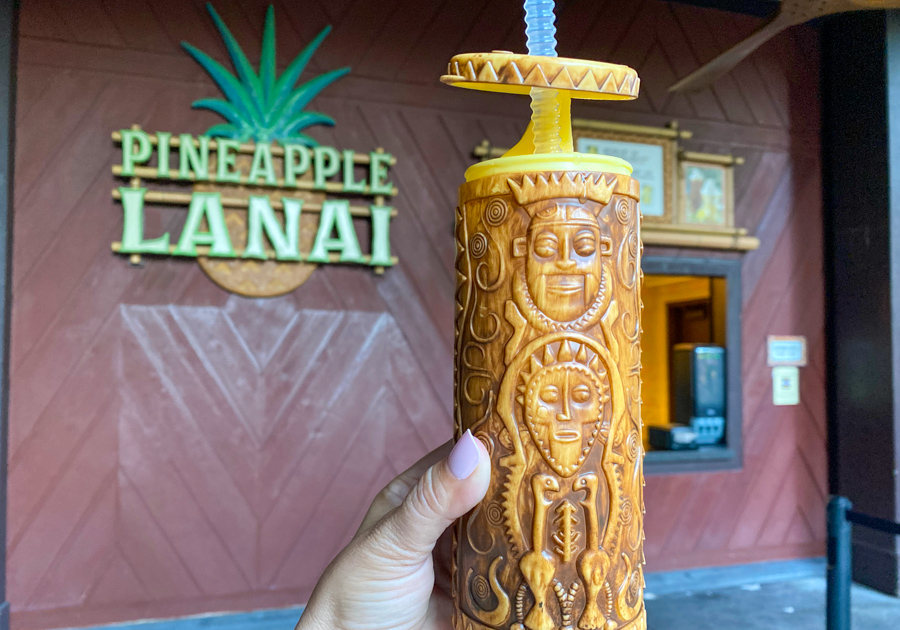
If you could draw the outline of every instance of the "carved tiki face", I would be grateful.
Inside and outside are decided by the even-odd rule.
[[[528,377],[522,402],[525,422],[532,439],[545,460],[556,473],[564,477],[574,474],[582,464],[597,438],[602,419],[603,404],[608,398],[603,381],[589,366],[575,359],[543,365]]]
[[[609,253],[609,240],[601,238],[600,227],[592,207],[593,202],[582,203],[574,199],[551,199],[540,203],[534,210],[527,232],[526,282],[534,304],[548,316],[557,321],[566,322],[574,320],[581,316],[597,298],[602,275],[601,256]]]

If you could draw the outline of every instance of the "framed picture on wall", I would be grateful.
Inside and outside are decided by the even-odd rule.
[[[730,156],[709,156],[719,158],[715,160],[691,159],[694,155],[701,158],[703,154],[684,154],[679,163],[679,211],[678,224],[729,228],[734,226],[734,209],[733,160]],[[727,163],[723,157],[727,157],[733,163]]]
[[[654,128],[574,120],[573,125],[573,138],[576,152],[609,155],[626,160],[634,167],[633,175],[641,183],[641,212],[646,223],[672,223],[674,218],[675,196],[675,178],[678,131],[661,128]]]

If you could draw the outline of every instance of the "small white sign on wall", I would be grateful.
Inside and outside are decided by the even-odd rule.
[[[767,363],[769,367],[780,366],[807,366],[807,355],[806,338],[803,336],[781,336],[769,335],[767,338]]]
[[[773,404],[777,406],[798,405],[800,400],[799,381],[799,368],[795,366],[777,366],[772,369],[773,387]]]

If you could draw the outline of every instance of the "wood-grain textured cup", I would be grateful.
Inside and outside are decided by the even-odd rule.
[[[461,186],[456,221],[458,283],[456,324],[455,407],[456,436],[468,429],[487,446],[492,459],[492,481],[484,500],[454,527],[453,567],[454,623],[456,630],[494,629],[533,630],[645,630],[643,598],[643,485],[640,404],[640,224],[638,181],[618,173],[546,170],[483,176]]]

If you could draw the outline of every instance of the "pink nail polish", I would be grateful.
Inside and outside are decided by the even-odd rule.
[[[448,458],[448,463],[450,471],[455,477],[461,480],[465,479],[471,475],[477,467],[480,456],[476,438],[472,436],[471,431],[467,430],[456,443]]]

